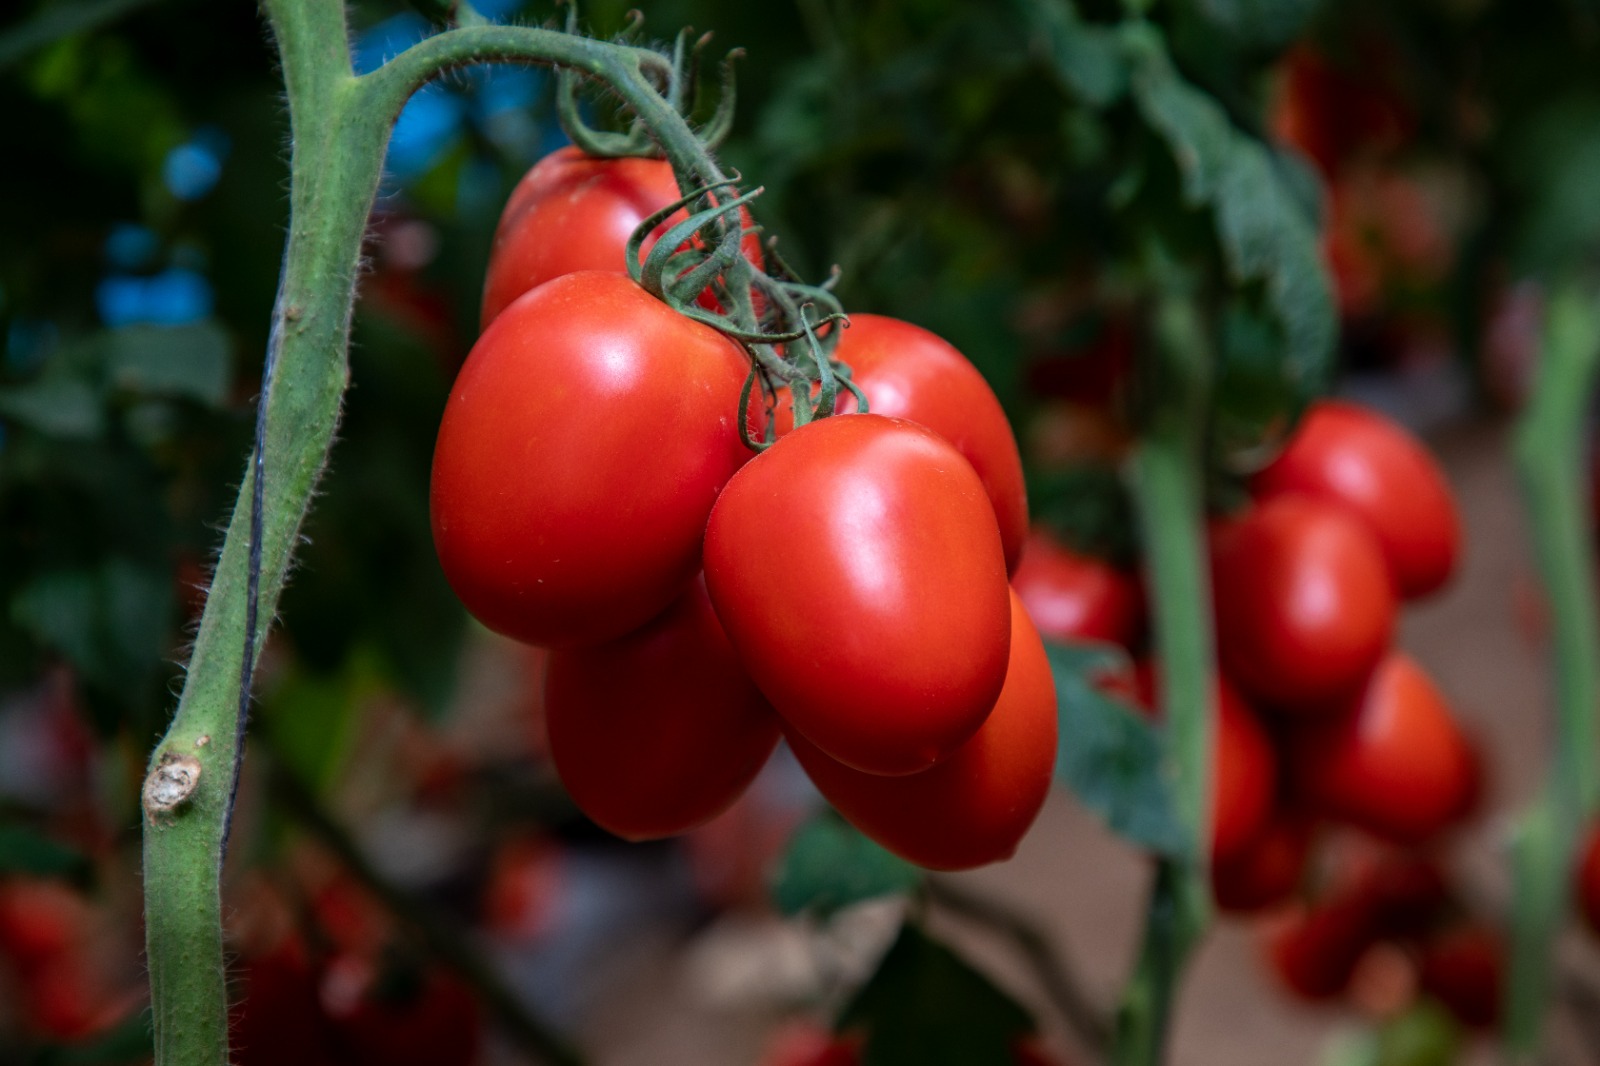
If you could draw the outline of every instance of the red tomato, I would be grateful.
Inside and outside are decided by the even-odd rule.
[[[491,629],[530,643],[561,645],[605,641],[638,627],[665,609],[694,579],[707,517],[723,485],[748,456],[739,439],[736,410],[749,363],[739,347],[714,330],[672,311],[622,275],[587,272],[562,276],[519,299],[491,324],[469,354],[447,403],[433,460],[431,506],[434,541],[447,579],[470,611]]]
[[[1341,819],[1385,839],[1406,843],[1419,843],[1449,825],[1462,808],[1464,794],[1471,788],[1472,755],[1442,696],[1422,669],[1404,653],[1391,653],[1376,669],[1362,693],[1333,717],[1305,724],[1291,740],[1291,778],[1309,802],[1332,818]]]
[[[1314,835],[1315,820],[1294,812],[1276,812],[1263,828],[1245,844],[1222,860],[1213,863],[1211,874],[1215,899],[1221,910],[1238,913],[1259,911],[1287,901],[1293,897],[1302,883]]]
[[[825,1027],[811,1021],[794,1021],[782,1025],[770,1035],[757,1066],[860,1066],[863,1040],[860,1034],[837,1035]]]
[[[1218,675],[1214,695],[1213,766],[1211,823],[1212,861],[1224,861],[1246,848],[1264,827],[1269,818],[1276,789],[1277,761],[1270,739],[1248,704],[1226,677]],[[1136,669],[1136,683],[1141,705],[1155,715],[1161,708],[1157,684],[1157,663],[1144,659]]]
[[[1009,420],[988,383],[960,351],[934,333],[904,321],[872,314],[855,314],[842,334],[835,356],[852,367],[852,380],[862,389],[874,414],[908,419],[928,427],[954,445],[976,470],[994,507],[1004,548],[1008,572],[1015,570],[1028,530],[1028,509],[1019,450]],[[858,409],[853,394],[844,391],[836,410],[847,413]],[[779,410],[779,430],[786,430],[785,418],[793,418],[787,410]]]
[[[1498,933],[1483,926],[1465,925],[1444,932],[1425,944],[1422,955],[1420,981],[1422,990],[1440,1001],[1458,1021],[1469,1028],[1492,1029],[1499,1023],[1502,995],[1504,949]]]
[[[1044,639],[1055,641],[1108,641],[1128,647],[1137,639],[1143,623],[1143,597],[1137,580],[1105,561],[1079,554],[1055,542],[1048,534],[1038,529],[1028,537],[1020,561],[1013,574],[1012,585]]]
[[[770,706],[741,668],[706,595],[703,581],[696,580],[671,608],[646,626],[606,644],[552,652],[546,682],[546,713],[551,753],[557,770],[572,799],[594,822],[622,837],[636,841],[677,835],[708,821],[731,805],[746,789],[777,745],[780,728]]]
[[[1600,934],[1600,823],[1591,827],[1578,867],[1577,904],[1591,931]]]
[[[886,777],[857,771],[831,758],[792,730],[788,736],[795,755],[824,796],[857,828],[892,852],[922,867],[939,870],[968,869],[1009,858],[1041,809],[1049,789],[1057,745],[1057,709],[1053,679],[1043,645],[1017,597],[1012,595],[1009,661],[1003,689],[984,725],[953,756],[931,769],[910,776]]]
[[[317,977],[302,945],[288,940],[270,952],[246,960],[239,969],[237,992],[230,1014],[230,1062],[238,1066],[276,1066],[289,1062],[311,1066],[331,1066],[335,1060],[329,1045],[331,1037],[318,995]]]
[[[513,191],[498,223],[486,279],[481,321],[485,327],[518,296],[557,276],[587,270],[627,273],[626,247],[629,237],[645,218],[682,197],[671,167],[665,160],[637,158],[602,159],[588,156],[574,146],[566,146],[536,162]],[[759,263],[761,257],[759,236],[751,232],[742,239],[746,256]],[[659,226],[641,250],[646,253],[656,238],[688,214],[680,212]]]
[[[383,973],[375,970],[365,961],[341,955],[330,962],[325,971],[321,999],[332,1026],[334,1042],[342,1050],[336,1060],[349,1066],[470,1066],[478,1060],[481,1041],[481,1014],[471,991],[452,975],[436,969],[418,973],[405,972]]]
[[[74,949],[81,944],[92,915],[92,906],[82,894],[62,881],[50,880],[17,879],[0,884],[0,949],[20,971],[28,971]]]
[[[1245,694],[1278,710],[1298,714],[1324,708],[1357,689],[1389,645],[1397,607],[1377,544],[1360,522],[1332,504],[1300,496],[1283,496],[1264,501],[1235,522],[1219,525],[1212,539],[1212,567],[1220,665]]]
[[[1289,493],[1312,495],[1335,503],[1360,519],[1376,537],[1397,591],[1406,599],[1434,592],[1449,579],[1457,563],[1460,546],[1460,521],[1452,491],[1436,461],[1421,443],[1400,426],[1370,409],[1339,401],[1321,401],[1309,410],[1283,453],[1254,479],[1252,490],[1263,498]]]
[[[983,725],[1005,681],[1010,624],[1004,557],[992,507],[972,466],[934,431],[905,420],[858,414],[826,417],[790,433],[737,472],[716,502],[705,534],[705,578],[716,612],[749,674],[792,728],[840,762],[869,773],[908,774],[924,770],[953,754]]]
[[[1358,897],[1340,897],[1299,908],[1283,922],[1270,930],[1266,943],[1268,957],[1274,971],[1289,990],[1301,997],[1312,1000],[1331,999],[1345,991],[1362,956],[1377,938],[1374,916],[1366,900]]]

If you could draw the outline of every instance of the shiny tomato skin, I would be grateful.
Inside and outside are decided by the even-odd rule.
[[[1038,814],[1048,794],[1057,746],[1057,709],[1053,678],[1041,639],[1013,593],[1009,660],[1003,689],[984,725],[953,755],[931,769],[910,776],[888,777],[857,771],[831,758],[792,730],[788,736],[792,750],[819,790],[848,821],[888,850],[917,865],[934,870],[964,870],[1008,859]]]
[[[1221,910],[1233,913],[1250,913],[1276,906],[1294,897],[1303,880],[1313,841],[1315,824],[1313,820],[1295,812],[1275,812],[1265,825],[1243,845],[1224,858],[1214,862],[1211,871],[1214,899]]]
[[[1253,710],[1226,676],[1218,675],[1214,691],[1212,744],[1214,753],[1210,813],[1213,862],[1225,861],[1245,848],[1265,826],[1271,814],[1277,783],[1277,758],[1270,739]],[[1156,663],[1148,658],[1137,665],[1135,685],[1141,707],[1154,716],[1160,713]]]
[[[1004,546],[1008,572],[1015,571],[1028,531],[1028,508],[1019,449],[1009,420],[990,386],[973,364],[954,346],[929,330],[892,317],[855,313],[841,336],[835,357],[851,365],[853,381],[863,390],[872,413],[908,419],[930,428],[955,446],[976,470],[992,502]],[[856,411],[855,397],[846,390],[837,410]]]
[[[1360,522],[1330,503],[1301,496],[1283,496],[1264,501],[1237,520],[1215,528],[1212,543],[1212,573],[1220,665],[1248,697],[1286,714],[1297,716],[1324,710],[1358,688],[1390,644],[1397,606],[1377,543]]]
[[[731,805],[746,789],[777,745],[780,727],[771,707],[742,670],[699,579],[665,613],[640,629],[602,645],[553,651],[549,660],[545,699],[550,748],[555,767],[574,802],[597,824],[619,836],[636,841],[673,836],[705,823]]]
[[[704,557],[707,586],[716,612],[747,671],[789,726],[834,758],[864,772],[892,775],[921,772],[956,752],[982,725],[1004,684],[1011,623],[1003,553],[992,507],[972,466],[943,438],[916,423],[869,414],[827,416],[791,432],[740,470],[720,495],[706,528]]]
[[[1107,641],[1129,648],[1138,637],[1144,622],[1143,595],[1137,579],[1103,560],[1082,555],[1059,543],[1043,530],[1035,530],[1027,539],[1011,582],[1043,638],[1054,641]]]
[[[695,577],[706,518],[722,487],[748,456],[739,439],[736,408],[749,363],[733,341],[671,310],[621,275],[587,272],[562,276],[519,298],[484,332],[456,378],[441,424],[432,468],[431,515],[435,545],[447,579],[468,609],[489,628],[529,643],[557,646],[608,640],[636,628],[661,612]]]
[[[1254,479],[1252,489],[1261,498],[1288,493],[1304,493],[1336,503],[1364,521],[1377,539],[1400,597],[1415,598],[1439,590],[1454,572],[1460,553],[1460,520],[1454,496],[1440,466],[1422,443],[1401,426],[1374,411],[1351,403],[1329,400],[1312,405],[1283,453]]]
[[[1473,764],[1470,749],[1447,704],[1425,672],[1408,655],[1392,652],[1375,670],[1362,692],[1332,717],[1303,724],[1290,740],[1290,777],[1306,801],[1328,817],[1347,822],[1381,838],[1399,843],[1419,843],[1451,825],[1463,807],[1463,797],[1472,787]]]
[[[646,217],[682,198],[675,176],[666,160],[631,157],[606,159],[588,156],[574,146],[566,146],[537,161],[515,187],[498,223],[485,282],[481,321],[485,327],[518,296],[553,278],[586,269],[626,274],[626,247],[629,237]],[[747,256],[758,263],[761,259],[759,236],[751,233],[742,241]],[[647,253],[656,238],[687,215],[682,211],[660,225],[641,250]]]

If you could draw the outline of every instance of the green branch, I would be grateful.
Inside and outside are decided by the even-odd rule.
[[[1600,697],[1600,628],[1594,599],[1595,573],[1586,463],[1587,419],[1600,365],[1600,297],[1592,288],[1573,284],[1552,296],[1535,393],[1517,428],[1515,450],[1538,566],[1551,610],[1556,721],[1553,775],[1517,827],[1512,843],[1515,888],[1511,977],[1508,987],[1506,1040],[1511,1054],[1527,1058],[1536,1051],[1549,991],[1553,944],[1566,916],[1571,895],[1574,852],[1597,800],[1596,702]]]
[[[1121,1066],[1151,1066],[1161,1061],[1172,1006],[1183,965],[1208,920],[1209,890],[1206,874],[1210,821],[1211,713],[1213,662],[1209,585],[1204,560],[1203,482],[1201,462],[1210,380],[1206,333],[1190,298],[1170,292],[1157,309],[1151,380],[1158,385],[1152,411],[1133,455],[1134,494],[1146,556],[1155,643],[1159,655],[1161,700],[1177,809],[1185,823],[1189,854],[1181,860],[1159,859],[1139,960],[1118,1013],[1114,1061]]]

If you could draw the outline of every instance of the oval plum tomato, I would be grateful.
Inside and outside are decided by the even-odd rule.
[[[1397,607],[1378,545],[1359,521],[1331,503],[1300,496],[1283,496],[1263,501],[1235,522],[1219,524],[1212,537],[1212,566],[1219,661],[1245,694],[1277,710],[1300,715],[1325,708],[1357,689],[1389,645]]]
[[[1211,830],[1213,862],[1224,861],[1246,847],[1263,828],[1270,817],[1277,780],[1277,760],[1270,739],[1251,708],[1226,677],[1218,675],[1214,692],[1213,764]],[[1156,662],[1143,659],[1136,668],[1136,688],[1141,707],[1153,715],[1160,713]]]
[[[682,198],[671,166],[663,159],[591,157],[568,145],[537,161],[515,187],[498,223],[485,282],[481,322],[485,328],[513,300],[547,280],[586,269],[626,274],[626,243],[635,229],[651,214]],[[751,232],[742,240],[746,256],[759,263],[761,257],[759,236]],[[687,215],[682,212],[658,226],[655,238]],[[642,249],[647,252],[654,237]]]
[[[1361,519],[1377,539],[1398,593],[1406,599],[1434,592],[1448,580],[1456,566],[1460,548],[1460,521],[1453,493],[1440,467],[1424,446],[1401,426],[1373,411],[1351,403],[1324,400],[1311,407],[1280,457],[1255,477],[1251,488],[1261,499],[1286,493],[1301,493],[1332,501]]]
[[[303,945],[293,939],[287,939],[270,951],[245,959],[238,969],[237,994],[230,1011],[230,1062],[238,1066],[272,1066],[288,1062],[313,1066],[332,1066],[335,1058],[330,1047],[331,1033],[318,996],[318,976]]]
[[[1222,910],[1238,914],[1259,911],[1290,900],[1301,885],[1309,857],[1314,833],[1314,820],[1296,812],[1275,812],[1265,826],[1240,847],[1223,859],[1213,863],[1211,874],[1215,901]]]
[[[1497,933],[1483,926],[1463,925],[1439,934],[1423,946],[1419,984],[1423,991],[1433,996],[1463,1025],[1477,1029],[1492,1029],[1499,1023],[1502,994],[1504,947]]]
[[[84,942],[94,910],[85,896],[62,880],[17,879],[0,882],[0,949],[18,970],[25,972],[78,948]]]
[[[1600,822],[1591,826],[1577,872],[1577,901],[1579,908],[1591,931],[1600,935]]]
[[[955,754],[933,768],[910,776],[886,777],[857,771],[831,758],[793,730],[788,738],[798,760],[821,792],[847,820],[886,849],[919,866],[939,870],[968,869],[1009,858],[1042,807],[1048,793],[1057,745],[1057,709],[1053,678],[1043,644],[1013,592],[1009,660],[1004,686],[986,722]]]
[[[722,487],[749,455],[740,442],[736,412],[749,363],[737,345],[710,328],[676,313],[622,275],[586,272],[560,277],[525,295],[500,315],[474,346],[453,387],[440,427],[432,468],[431,513],[434,540],[445,575],[467,608],[489,628],[531,644],[562,645],[603,641],[635,629],[665,609],[695,578],[706,519]]]
[[[1008,572],[1015,570],[1028,530],[1028,508],[1018,445],[1004,410],[984,377],[960,351],[936,334],[913,324],[885,316],[856,313],[842,333],[835,356],[852,367],[852,380],[864,391],[871,413],[908,419],[928,427],[954,445],[976,470],[992,503],[1001,534]],[[837,409],[846,413],[856,409],[855,396],[845,391]]]
[[[764,697],[744,673],[714,613],[700,579],[661,616],[640,629],[605,644],[551,653],[546,680],[546,712],[551,754],[558,774],[575,803],[595,822],[618,836],[637,841],[677,835],[709,820],[730,806],[745,790],[778,744],[779,722]]]
[[[1327,816],[1348,822],[1379,837],[1401,843],[1419,843],[1449,825],[1463,808],[1463,794],[1470,789],[1473,770],[1469,748],[1445,701],[1423,670],[1405,654],[1392,653],[1379,665],[1360,694],[1331,718],[1307,723],[1290,739],[1290,777],[1307,801]]]
[[[913,422],[868,413],[821,418],[779,439],[732,477],[712,511],[705,535],[705,574],[711,601],[747,671],[789,726],[835,759],[872,774],[908,774],[924,770],[956,752],[983,724],[1004,684],[1011,622],[1003,552],[992,506],[972,466],[940,435]]]
[[[1273,970],[1287,989],[1306,1000],[1324,1000],[1338,996],[1347,989],[1360,959],[1378,938],[1373,915],[1367,901],[1359,897],[1336,897],[1300,907],[1267,932],[1266,949]]]
[[[1135,578],[1105,561],[1080,554],[1054,541],[1046,532],[1037,529],[1028,537],[1011,583],[1044,639],[1067,642],[1080,640],[1113,642],[1128,648],[1137,638],[1143,624],[1143,597]]]
[[[419,970],[409,966],[378,968],[366,959],[343,955],[332,958],[323,974],[321,1001],[331,1022],[333,1039],[340,1050],[337,1061],[355,1066],[473,1066],[478,1060],[482,1041],[480,1008],[471,990],[451,973],[438,968]]]

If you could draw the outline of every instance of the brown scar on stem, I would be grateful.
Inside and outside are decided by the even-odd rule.
[[[144,811],[153,820],[171,813],[189,801],[198,786],[201,773],[201,763],[192,755],[167,750],[162,756],[157,765],[146,778],[142,793]]]

